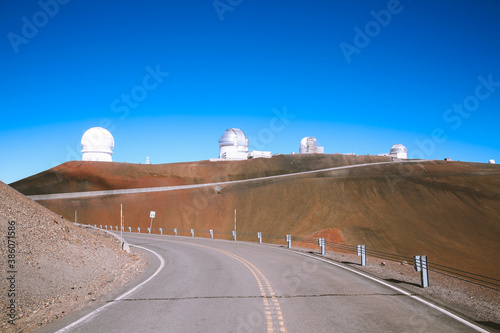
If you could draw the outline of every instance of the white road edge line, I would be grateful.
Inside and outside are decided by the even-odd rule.
[[[164,268],[165,264],[163,257],[154,251],[141,246],[129,244],[132,246],[146,250],[152,253],[158,257],[160,261],[160,265],[156,272],[147,279],[135,287],[116,298],[115,301],[121,300],[141,287],[147,283],[157,275]],[[76,321],[61,329],[55,333],[61,333],[66,332],[71,329],[85,321],[95,316],[109,306],[115,304],[115,302],[110,302],[97,309]]]
[[[418,301],[439,311],[479,332],[486,333],[490,332],[444,309],[408,292],[384,282],[361,272],[325,259],[314,256],[307,254],[298,252],[294,252],[294,253],[316,259],[341,268],[362,276],[379,283],[410,297]]]

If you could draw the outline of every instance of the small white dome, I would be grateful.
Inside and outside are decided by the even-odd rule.
[[[390,152],[392,154],[403,153],[407,153],[407,149],[404,145],[400,144],[396,144],[391,147]]]
[[[316,139],[315,137],[305,137],[300,141],[299,152],[300,154],[315,153],[324,153],[324,147],[319,146],[319,144]]]
[[[496,163],[494,159],[490,159],[488,163],[491,164],[495,164]]]
[[[82,161],[112,161],[111,155],[113,154],[114,142],[113,137],[109,131],[101,127],[93,127],[86,131],[82,137],[81,141],[82,149]]]

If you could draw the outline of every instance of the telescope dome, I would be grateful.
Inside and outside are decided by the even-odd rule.
[[[241,129],[233,128],[231,128],[227,130],[226,131],[219,140],[219,147],[225,147],[229,146],[240,147],[248,148],[249,144],[248,139],[244,133]]]
[[[81,140],[82,150],[82,161],[105,161],[110,162],[112,161],[112,157],[114,145],[114,139],[109,131],[101,127],[93,127],[86,131],[83,135]]]

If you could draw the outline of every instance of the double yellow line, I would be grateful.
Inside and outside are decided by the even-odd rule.
[[[263,298],[267,324],[267,332],[269,333],[274,332],[273,317],[273,311],[276,316],[279,327],[279,332],[287,332],[281,307],[274,291],[270,283],[263,273],[254,265],[252,263],[245,259],[232,253],[219,249],[197,244],[193,244],[201,247],[205,247],[219,252],[231,257],[240,262],[248,268],[256,280]]]
[[[263,299],[265,315],[267,324],[267,333],[274,333],[274,317],[277,319],[276,322],[280,332],[287,332],[281,307],[277,298],[275,292],[267,278],[265,276],[257,267],[247,260],[233,253],[209,246],[188,242],[169,240],[160,240],[167,242],[174,242],[193,245],[213,250],[226,255],[242,263],[246,267],[247,267],[254,277],[259,287]],[[141,237],[137,238],[150,239],[152,238]]]

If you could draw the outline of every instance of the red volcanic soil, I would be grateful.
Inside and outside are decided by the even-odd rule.
[[[330,241],[352,244],[366,244],[367,248],[406,256],[428,255],[429,261],[493,277],[500,278],[497,262],[500,254],[500,165],[437,161],[416,161],[412,163],[394,163],[223,185],[219,195],[212,187],[162,192],[105,196],[92,198],[40,201],[41,204],[71,220],[78,210],[78,223],[119,226],[120,204],[124,206],[125,226],[140,227],[143,231],[150,225],[149,210],[157,211],[153,227],[167,229],[179,228],[181,234],[188,235],[188,229],[224,231],[229,233],[215,236],[229,238],[234,222],[234,209],[237,209],[238,239],[257,241],[256,232],[261,231],[266,242],[271,235],[278,235],[283,243],[285,234],[302,237],[323,237]],[[316,155],[282,155],[267,159],[215,162],[206,161],[158,165],[142,165],[121,163],[83,162],[70,162],[12,184],[14,188],[25,194],[39,194],[204,183],[245,179],[346,165],[390,161],[389,157],[332,155]]]

